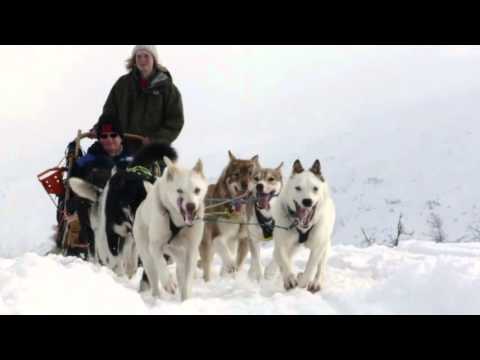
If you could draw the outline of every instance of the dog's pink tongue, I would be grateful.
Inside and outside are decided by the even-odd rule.
[[[242,203],[239,201],[238,201],[234,203],[234,207],[236,212],[240,212],[241,211]]]
[[[310,209],[306,208],[299,208],[297,213],[300,221],[303,226],[307,226],[309,222]]]
[[[260,208],[263,209],[268,209],[269,207],[269,196],[267,195],[263,195],[263,194],[258,196],[258,203]]]
[[[193,224],[194,216],[193,212],[191,212],[187,211],[185,215],[186,215],[185,217],[185,221],[188,226],[194,225]]]

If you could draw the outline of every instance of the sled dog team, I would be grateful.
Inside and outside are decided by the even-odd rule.
[[[95,261],[109,267],[119,275],[135,276],[141,260],[144,271],[139,291],[150,289],[153,297],[161,297],[164,291],[174,294],[178,285],[182,301],[190,298],[193,279],[197,266],[203,270],[203,279],[207,282],[211,280],[213,255],[218,254],[222,260],[221,275],[232,274],[239,271],[249,251],[251,255],[250,277],[258,281],[263,278],[272,279],[280,271],[285,289],[304,288],[313,293],[322,289],[335,219],[335,209],[327,182],[317,159],[310,169],[305,169],[299,160],[295,161],[289,178],[284,182],[282,174],[283,163],[275,168],[262,168],[257,155],[248,160],[236,158],[229,150],[229,162],[215,184],[208,185],[201,159],[191,170],[178,165],[175,149],[161,144],[153,144],[136,156],[145,159],[145,153],[156,159],[163,159],[166,165],[163,175],[152,183],[133,172],[113,169],[111,178],[103,190],[78,178],[69,178],[69,185],[77,195],[91,201],[90,220],[95,236]],[[301,246],[308,248],[310,253],[305,269],[299,274],[294,274],[293,257]],[[266,268],[262,267],[260,254],[262,242],[274,238],[274,256]],[[176,278],[168,269],[165,254],[173,258],[176,264]],[[132,165],[138,164],[137,158]]]

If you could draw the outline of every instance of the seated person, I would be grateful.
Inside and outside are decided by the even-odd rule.
[[[123,145],[123,133],[116,119],[107,115],[102,115],[99,120],[95,128],[98,140],[89,148],[86,155],[79,158],[74,164],[69,177],[79,177],[101,188],[105,186],[110,177],[112,168],[115,166],[124,170],[132,161],[133,157]],[[90,224],[88,212],[90,204],[87,200],[81,199],[73,193],[67,203],[65,218],[70,227],[69,239],[67,241],[69,247],[67,255],[80,256],[88,244],[91,255],[94,255],[94,237]]]
[[[97,169],[106,169],[110,170],[114,165],[118,168],[125,169],[133,159],[132,155],[123,145],[123,133],[118,125],[117,121],[113,117],[102,115],[99,120],[95,128],[98,140],[88,149],[87,154],[76,161],[71,172],[71,177],[79,177],[88,181],[98,186],[103,188],[108,180],[109,176],[105,179],[93,177],[91,172]]]

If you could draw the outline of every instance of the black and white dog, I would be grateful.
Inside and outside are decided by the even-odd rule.
[[[108,267],[120,276],[126,275],[131,278],[136,273],[138,266],[138,256],[132,232],[135,214],[139,206],[145,199],[147,195],[147,190],[155,180],[153,176],[149,179],[135,171],[123,170],[118,170],[114,168],[110,179],[103,190],[90,183],[78,178],[71,178],[68,182],[73,191],[80,197],[93,202],[89,212],[91,226],[94,232],[95,252],[95,261]],[[134,169],[139,166],[148,166],[154,160],[161,160],[164,156],[174,161],[178,158],[176,151],[168,145],[157,143],[153,143],[143,148],[136,156],[130,167]]]

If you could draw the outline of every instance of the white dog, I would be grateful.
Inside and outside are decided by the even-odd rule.
[[[167,267],[163,254],[167,254],[175,258],[177,279],[180,289],[182,302],[190,297],[193,278],[198,257],[198,251],[204,229],[204,223],[196,220],[204,218],[204,200],[207,190],[208,184],[203,172],[203,166],[200,159],[192,170],[181,169],[165,157],[164,161],[167,165],[163,176],[159,179],[147,190],[148,194],[137,210],[133,228],[133,233],[136,245],[150,284],[153,296],[160,297],[159,281],[167,292],[174,294],[177,286]]]
[[[320,163],[317,159],[311,169],[306,172],[298,159],[293,165],[293,172],[272,209],[272,213],[277,225],[281,225],[281,228],[275,228],[274,235],[274,258],[280,269],[283,279],[285,289],[289,290],[296,287],[305,288],[314,293],[320,290],[323,286],[327,259],[331,245],[331,238],[336,216],[334,203],[330,195],[329,187],[321,172]],[[292,262],[295,252],[302,244],[311,251],[304,272],[295,277]]]
[[[120,276],[126,275],[131,278],[135,275],[138,267],[138,258],[132,233],[135,216],[138,206],[146,199],[147,191],[154,179],[123,169],[117,169],[116,167],[111,170],[111,176],[104,189],[99,188],[93,184],[78,178],[70,178],[68,182],[73,191],[80,197],[89,200],[91,204],[89,215],[91,226],[94,233],[95,255],[95,262],[107,266]],[[151,143],[136,154],[132,166],[146,165],[152,161],[161,159],[165,156],[172,160],[177,160],[177,153],[171,146],[160,143]]]

